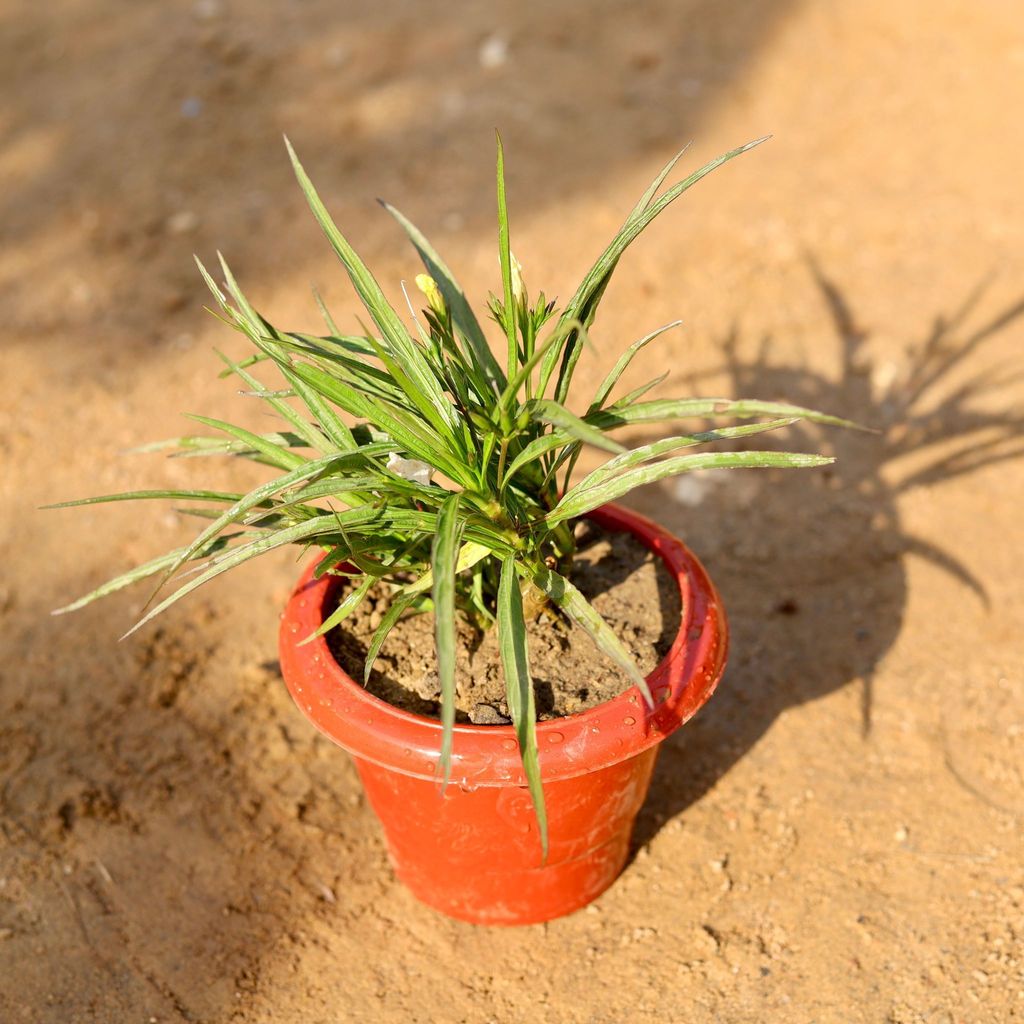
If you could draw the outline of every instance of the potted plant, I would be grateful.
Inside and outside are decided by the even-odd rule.
[[[178,582],[129,632],[222,573],[282,544],[301,544],[317,551],[288,603],[279,630],[282,674],[299,707],[313,723],[353,755],[371,803],[382,821],[397,872],[418,897],[451,915],[475,922],[511,924],[546,920],[581,907],[610,885],[625,862],[633,820],[645,796],[659,741],[688,719],[712,693],[726,660],[726,623],[718,596],[699,562],[677,538],[613,503],[637,486],[710,467],[814,467],[832,460],[815,454],[741,450],[692,452],[693,448],[776,429],[800,419],[836,424],[846,422],[799,406],[748,400],[646,398],[653,382],[618,397],[615,385],[633,360],[666,326],[629,345],[580,413],[569,409],[569,387],[603,294],[622,253],[660,212],[710,171],[758,143],[731,151],[661,192],[679,156],[664,167],[564,307],[528,293],[510,245],[500,139],[497,178],[500,292],[488,303],[507,350],[499,360],[450,270],[415,226],[386,203],[422,259],[426,273],[416,277],[426,308],[404,321],[329,215],[289,144],[289,154],[310,207],[351,279],[373,325],[357,336],[342,333],[317,296],[328,330],[323,337],[281,330],[255,311],[221,257],[222,285],[196,260],[225,321],[248,338],[256,351],[225,369],[279,416],[282,429],[262,435],[224,421],[195,416],[219,436],[178,438],[164,447],[253,459],[275,470],[269,481],[244,494],[202,490],[151,490],[89,498],[64,505],[147,498],[195,501],[210,522],[191,543],[115,578],[61,611],[71,610],[144,578]],[[646,677],[625,644],[573,581],[578,525],[586,520],[615,535],[633,536],[659,559],[678,592],[682,611],[666,656]],[[528,646],[539,621],[553,629],[581,631],[620,672],[620,693],[583,711],[539,722]],[[429,612],[436,651],[436,714],[412,714],[363,689],[395,624]],[[505,695],[495,715],[508,724],[477,725],[457,713],[457,635],[468,626],[479,632],[495,628]],[[331,638],[369,600],[376,602],[361,672],[354,680],[334,656]],[[612,437],[621,426],[722,418],[752,422],[694,429],[628,449]],[[609,455],[602,465],[575,481],[573,472],[584,444]],[[262,367],[274,368],[284,383],[272,389],[256,378]]]

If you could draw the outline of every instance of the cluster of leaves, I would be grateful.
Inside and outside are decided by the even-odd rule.
[[[535,730],[534,692],[529,669],[526,622],[546,605],[582,629],[646,693],[646,683],[627,650],[569,579],[576,519],[642,485],[674,475],[711,467],[810,467],[831,461],[818,455],[761,451],[689,452],[696,446],[776,429],[800,419],[844,422],[802,407],[747,400],[644,397],[662,378],[615,398],[617,381],[640,351],[674,323],[645,335],[626,349],[579,415],[566,405],[573,375],[605,289],[624,250],[667,206],[710,171],[758,143],[732,150],[661,192],[681,153],[664,167],[561,311],[541,295],[531,302],[510,247],[501,145],[498,141],[497,181],[501,290],[489,307],[507,342],[502,366],[452,273],[419,230],[394,208],[384,205],[404,229],[427,269],[417,279],[427,306],[407,327],[327,211],[289,144],[289,153],[308,204],[345,268],[374,326],[359,335],[343,335],[317,296],[329,333],[318,336],[278,329],[252,307],[221,257],[222,286],[199,264],[224,321],[247,337],[256,350],[240,362],[221,357],[249,393],[265,401],[283,421],[279,432],[261,434],[205,416],[192,417],[221,436],[182,437],[153,446],[191,455],[245,457],[275,468],[275,477],[246,494],[199,490],[153,490],[97,497],[66,505],[149,498],[191,501],[210,522],[191,543],[119,576],[62,610],[71,610],[146,577],[157,577],[159,590],[176,576],[178,588],[149,609],[133,630],[220,574],[282,545],[298,543],[321,551],[315,572],[349,575],[349,589],[317,634],[330,630],[354,611],[378,581],[391,586],[391,604],[371,641],[364,669],[367,679],[387,634],[405,612],[431,609],[435,617],[443,734],[440,768],[447,782],[455,716],[456,614],[462,612],[482,627],[497,623],[510,712],[545,843],[546,826]],[[630,450],[611,437],[616,428],[712,417],[755,421],[669,436]],[[610,453],[603,465],[573,484],[572,472],[584,443]],[[272,363],[284,386],[269,390],[254,374]]]

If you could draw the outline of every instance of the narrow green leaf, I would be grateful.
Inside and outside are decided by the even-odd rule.
[[[332,335],[341,335],[339,329],[325,303],[319,290],[313,286],[312,293],[315,301],[328,330]]]
[[[496,133],[497,147],[497,176],[498,234],[499,257],[503,289],[503,325],[507,337],[508,349],[506,376],[510,377],[514,375],[518,360],[518,353],[512,283],[510,242],[504,170],[504,154],[500,134]]]
[[[388,302],[377,281],[333,221],[286,137],[285,141],[295,173],[309,206],[346,270],[362,302],[382,333],[383,339],[395,357],[401,360],[409,376],[452,430],[456,426],[450,401],[445,397],[425,358],[423,351],[409,336],[400,318]]]
[[[372,520],[378,511],[359,508],[334,515],[324,515],[280,530],[253,542],[231,549],[227,554],[214,558],[209,568],[176,590],[152,609],[124,634],[122,639],[126,638],[186,595],[222,573],[250,559],[282,546],[337,532],[335,521],[348,517],[344,523]]]
[[[334,451],[337,446],[327,439],[318,428],[304,419],[287,402],[270,393],[266,398],[271,408],[294,426],[297,434],[312,448],[324,454]],[[226,366],[252,388],[262,389],[261,383],[244,368],[219,351],[215,350]]]
[[[336,609],[328,616],[314,632],[299,642],[298,646],[302,646],[327,633],[354,612],[362,602],[375,581],[374,576],[366,575],[358,585],[351,588],[349,592],[338,605]]]
[[[322,394],[350,414],[367,420],[386,433],[411,457],[427,463],[464,486],[473,482],[465,463],[449,455],[443,442],[429,426],[391,403],[370,396],[316,367],[296,362],[294,372]]]
[[[639,216],[647,209],[666,179],[680,159],[690,147],[691,143],[688,143],[669,160],[645,192],[631,212],[627,222]]]
[[[438,287],[451,313],[453,324],[465,343],[476,365],[484,375],[494,393],[500,393],[505,386],[505,376],[493,354],[477,318],[468,303],[462,289],[445,263],[420,230],[399,211],[381,199],[381,204],[402,227],[416,249],[427,271]]]
[[[571,437],[607,451],[622,453],[626,450],[622,445],[607,437],[604,433],[576,415],[557,402],[546,399],[535,399],[525,405],[529,414],[535,420],[549,423],[568,433]]]
[[[276,460],[268,460],[250,446],[238,440],[231,441],[200,435],[187,435],[145,444],[127,450],[125,454],[145,454],[172,449],[185,449],[181,451],[171,451],[171,457],[190,457],[227,455],[249,458],[276,466]],[[304,448],[309,447],[305,439],[290,433],[271,432],[259,435],[262,440],[281,448]]]
[[[601,408],[613,388],[638,352],[648,344],[667,331],[682,324],[682,320],[677,320],[658,328],[630,345],[628,349],[621,355],[612,369],[604,379],[596,392],[591,405],[591,411]]]
[[[163,499],[182,500],[203,500],[219,502],[232,502],[240,500],[243,496],[242,494],[201,490],[139,490],[72,500],[40,506],[40,510],[49,510],[129,500]]]
[[[433,542],[431,560],[433,576],[432,594],[435,618],[435,631],[441,699],[442,742],[438,767],[442,774],[443,786],[449,782],[455,711],[456,623],[455,618],[455,585],[456,561],[463,525],[458,515],[461,494],[456,492],[446,499],[438,515],[437,532]]]
[[[308,460],[302,456],[282,448],[247,430],[226,422],[197,414],[186,414],[189,418],[215,429],[221,430],[259,452],[281,469],[290,470],[305,464]]]
[[[565,431],[555,430],[540,437],[531,442],[509,463],[502,481],[502,490],[508,486],[512,478],[519,470],[543,457],[556,449],[564,446],[572,440],[571,436]]]
[[[509,381],[499,400],[499,406],[506,410],[510,410],[520,389],[529,378],[536,367],[542,360],[546,363],[550,360],[557,358],[557,354],[571,332],[582,328],[577,322],[570,322],[556,327],[545,341],[522,364]],[[545,388],[546,382],[542,373],[538,388],[538,395],[542,395]]]
[[[492,549],[485,545],[474,542],[467,542],[462,545],[459,551],[454,570],[455,576],[472,567],[493,553]],[[403,588],[404,592],[411,595],[422,593],[433,589],[433,570],[427,570],[413,583]]]
[[[810,454],[766,451],[745,451],[741,452],[715,452],[681,456],[632,470],[585,490],[575,487],[568,491],[559,503],[545,518],[550,525],[570,518],[576,518],[595,508],[621,497],[637,487],[672,476],[700,469],[723,468],[810,468],[835,462],[833,458]]]
[[[542,567],[532,577],[533,581],[569,618],[589,635],[598,648],[623,669],[635,685],[640,689],[649,705],[653,706],[653,701],[645,678],[615,632],[608,625],[577,588],[565,577],[552,570]]]
[[[753,435],[778,429],[798,422],[793,417],[739,426],[718,428],[692,434],[672,436],[631,450],[608,461],[582,479],[574,489],[581,492],[617,474],[682,448]]]
[[[497,602],[497,613],[500,651],[510,714],[515,729],[525,776],[537,818],[544,861],[548,854],[548,827],[539,760],[536,731],[536,713],[533,683],[530,675],[523,607],[515,556],[506,557],[502,564]]]
[[[397,590],[392,596],[388,607],[380,623],[371,640],[364,665],[364,686],[368,684],[374,664],[381,648],[387,636],[402,615],[416,599],[416,595],[407,595]]]
[[[340,451],[348,451],[357,448],[352,432],[319,393],[294,373],[291,368],[281,367],[282,371],[299,397],[327,435]]]
[[[100,598],[104,597],[160,572],[175,561],[183,549],[176,549],[157,557],[107,581],[97,588],[67,605],[52,611],[51,615],[60,615],[77,610]],[[245,535],[240,533],[218,537],[200,553],[198,557],[204,557],[226,549],[232,540]]]
[[[694,399],[659,399],[616,410],[601,410],[587,414],[584,420],[602,431],[628,425],[692,418],[716,418],[720,417],[751,418],[759,416],[788,417],[829,425],[839,426],[869,432],[874,431],[853,422],[806,408],[785,403],[742,399],[738,400],[723,398],[698,398]]]
[[[579,287],[562,312],[562,317],[580,320],[588,329],[592,323],[599,304],[620,257],[641,232],[670,204],[689,188],[719,166],[765,141],[767,136],[732,150],[713,160],[672,187],[658,199],[652,202],[653,193],[644,196],[648,201],[641,212],[636,208],[590,270]],[[580,337],[573,337],[567,344],[554,398],[561,403],[565,401],[574,370],[582,350]]]
[[[612,404],[609,408],[613,411],[619,408],[627,408],[632,405],[637,403],[643,396],[662,383],[669,376],[669,372],[665,371],[653,379],[629,392]]]

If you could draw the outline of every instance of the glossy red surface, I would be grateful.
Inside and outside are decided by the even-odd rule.
[[[661,557],[679,584],[683,611],[679,632],[667,656],[647,678],[655,703],[649,708],[636,687],[586,712],[539,724],[537,732],[549,822],[549,857],[543,864],[539,839],[512,726],[455,726],[450,783],[443,795],[436,774],[442,728],[437,720],[406,713],[374,697],[339,668],[322,637],[300,647],[298,642],[316,630],[335,579],[313,580],[311,565],[292,594],[281,620],[280,655],[284,679],[298,706],[315,726],[353,755],[369,799],[383,825],[395,871],[418,898],[452,916],[484,924],[525,924],[548,920],[584,906],[612,883],[625,862],[634,819],[646,795],[659,742],[690,718],[711,695],[723,672],[727,649],[726,620],[717,593],[699,562],[681,541],[643,517],[617,506],[604,506],[589,517],[607,529],[630,531]]]

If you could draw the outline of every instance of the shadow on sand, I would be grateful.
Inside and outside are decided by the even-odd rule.
[[[733,654],[719,691],[692,723],[664,743],[648,800],[638,820],[633,849],[646,845],[663,825],[703,795],[751,749],[784,711],[855,683],[861,690],[861,729],[866,739],[871,729],[873,676],[899,634],[907,601],[906,555],[923,558],[954,577],[974,599],[988,605],[984,586],[967,567],[938,545],[910,534],[900,520],[899,499],[914,488],[937,486],[981,468],[1024,455],[1024,416],[987,410],[998,404],[998,390],[1019,378],[999,367],[969,371],[969,359],[1024,313],[1024,301],[1017,302],[977,329],[967,327],[986,289],[980,285],[951,316],[938,315],[923,339],[908,346],[900,364],[873,357],[848,299],[812,260],[810,270],[831,316],[842,369],[837,380],[772,360],[770,338],[764,338],[752,358],[745,356],[736,332],[723,343],[732,394],[773,397],[842,415],[880,429],[877,435],[796,427],[773,443],[794,450],[831,450],[838,460],[825,469],[785,475],[721,473],[669,483],[636,496],[634,504],[686,539],[708,565],[730,615]]]

